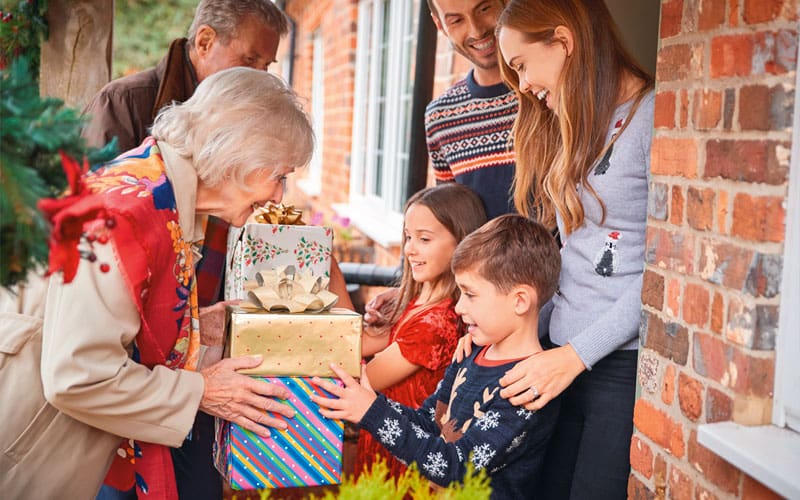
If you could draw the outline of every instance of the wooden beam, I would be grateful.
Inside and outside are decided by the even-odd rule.
[[[114,0],[49,0],[47,16],[49,27],[49,38],[42,44],[40,74],[40,95],[57,97],[65,101],[67,105],[81,109],[102,86],[110,80],[113,30]]]

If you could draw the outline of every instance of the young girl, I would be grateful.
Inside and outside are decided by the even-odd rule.
[[[367,364],[366,369],[373,388],[393,400],[414,408],[418,408],[435,389],[449,363],[461,332],[454,306],[458,298],[458,292],[450,266],[451,257],[457,245],[463,238],[487,221],[481,199],[470,189],[460,184],[450,183],[422,190],[410,198],[405,207],[403,235],[403,274],[397,298],[388,315],[391,332],[373,337],[367,329],[362,342],[362,355],[375,357]],[[362,431],[359,438],[355,470],[357,474],[370,467],[378,455],[387,461],[391,475],[397,478],[406,468],[366,432]]]
[[[500,49],[502,75],[519,96],[520,108],[514,131],[517,166],[514,199],[522,215],[535,215],[547,225],[557,223],[564,246],[558,292],[543,310],[540,323],[552,342],[553,348],[519,363],[501,381],[503,398],[536,411],[561,394],[561,415],[546,458],[542,484],[535,490],[543,498],[625,498],[630,467],[629,456],[634,400],[648,193],[649,159],[654,107],[653,80],[621,45],[614,23],[602,0],[510,0],[498,21],[497,36]]]

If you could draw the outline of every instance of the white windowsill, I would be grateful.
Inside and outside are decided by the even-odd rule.
[[[312,197],[317,196],[321,193],[321,183],[317,180],[313,180],[308,178],[299,179],[296,183],[297,187],[301,190],[308,196]]]
[[[402,221],[402,215],[398,213],[378,213],[363,206],[351,204],[334,204],[331,208],[340,216],[348,217],[353,225],[366,236],[374,241],[379,245],[386,248],[399,245],[403,228]]]
[[[712,423],[698,426],[698,442],[721,457],[779,494],[787,498],[800,498],[800,476],[798,472],[800,465],[800,433],[771,425],[755,426],[745,426],[731,422]]]

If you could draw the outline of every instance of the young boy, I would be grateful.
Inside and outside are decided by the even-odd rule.
[[[421,474],[442,487],[463,479],[467,461],[472,461],[476,469],[486,468],[491,478],[492,498],[526,498],[536,495],[531,488],[538,477],[547,443],[553,430],[559,409],[559,400],[552,401],[536,413],[514,406],[500,396],[499,379],[520,360],[542,351],[538,338],[537,325],[540,306],[548,301],[556,289],[560,267],[560,254],[554,239],[544,227],[519,215],[505,215],[491,221],[465,238],[456,248],[451,264],[461,295],[456,308],[478,348],[462,361],[450,365],[437,391],[416,411],[374,393],[363,370],[360,384],[333,364],[333,369],[345,384],[342,388],[316,378],[315,382],[339,398],[333,399],[312,395],[312,400],[321,406],[323,415],[355,422],[372,434],[401,461],[417,463]]]

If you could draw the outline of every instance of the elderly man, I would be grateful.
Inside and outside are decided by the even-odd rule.
[[[187,37],[172,41],[167,53],[156,67],[112,81],[102,88],[83,111],[91,117],[82,134],[92,146],[101,146],[117,137],[119,151],[127,151],[139,145],[149,134],[149,129],[160,109],[174,102],[183,102],[191,97],[200,82],[219,71],[240,65],[266,71],[275,60],[280,38],[288,32],[288,22],[282,11],[270,0],[202,0],[197,7]],[[200,412],[191,437],[180,450],[173,451],[179,494],[186,498],[221,498],[220,476],[214,471],[211,456],[213,437],[213,419]],[[206,227],[202,256],[196,270],[198,299],[200,307],[213,305],[219,301],[222,287],[228,224],[220,219],[210,216]],[[338,264],[334,260],[331,271],[331,290],[340,297],[339,306],[353,308]],[[114,491],[104,487],[99,498],[119,498]],[[220,314],[219,307],[208,310]]]

